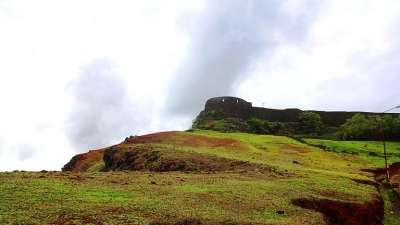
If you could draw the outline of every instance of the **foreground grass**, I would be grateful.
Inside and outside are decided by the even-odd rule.
[[[371,201],[379,192],[374,186],[356,182],[360,180],[373,182],[373,174],[361,171],[366,166],[375,165],[365,158],[354,155],[332,153],[308,146],[286,137],[266,136],[236,133],[226,134],[209,131],[199,131],[194,133],[174,132],[169,139],[160,142],[147,144],[161,151],[166,150],[177,157],[183,153],[191,152],[264,165],[269,170],[233,170],[210,172],[169,172],[159,173],[142,171],[100,172],[0,172],[0,224],[195,224],[201,222],[201,224],[320,224],[324,222],[323,214],[302,208],[291,203],[292,199],[327,199],[340,202],[363,203]],[[210,142],[199,137],[220,138],[222,142]]]
[[[347,198],[360,201],[367,201],[369,195],[375,194],[375,190],[366,185],[359,185],[355,182],[347,184],[345,180],[338,178],[332,181],[331,177],[325,177],[324,184],[318,183],[309,178],[293,178],[277,177],[256,172],[249,172],[245,174],[220,173],[210,174],[190,174],[177,172],[161,173],[137,172],[86,173],[73,173],[51,172],[46,173],[28,172],[15,172],[11,173],[0,173],[2,195],[0,202],[0,224],[41,224],[45,223],[66,224],[84,224],[89,223],[100,224],[137,224],[160,223],[196,220],[206,224],[226,223],[241,224],[251,223],[256,224],[296,224],[300,221],[305,221],[309,224],[316,224],[322,220],[322,216],[318,213],[295,206],[290,203],[292,198],[303,198],[312,196],[318,198]],[[344,189],[351,188],[351,193]],[[283,214],[276,213],[283,210]]]

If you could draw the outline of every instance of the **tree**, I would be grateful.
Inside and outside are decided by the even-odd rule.
[[[298,119],[302,128],[305,133],[310,133],[308,134],[314,133],[319,133],[323,125],[320,115],[317,114],[313,112],[303,112],[299,115]]]
[[[380,137],[380,122],[381,118],[378,116],[371,116],[365,117],[365,115],[358,113],[357,113],[343,125],[342,126],[343,130],[347,133],[347,139],[358,140],[370,140],[379,139]]]
[[[393,119],[393,121],[391,129],[391,134],[394,140],[399,140],[400,138],[400,115],[398,115],[397,118]]]
[[[400,136],[400,115],[396,118],[397,117],[393,118],[392,115],[384,115],[383,118],[383,123],[384,127],[385,137],[386,138],[390,140],[399,140]],[[379,121],[380,123],[380,120]]]
[[[252,133],[261,134],[269,134],[267,121],[256,118],[251,118],[246,121],[246,122],[249,126],[251,130],[250,132]]]
[[[281,128],[281,124],[278,122],[271,122],[253,117],[247,120],[246,121],[247,126],[248,125],[250,134],[251,133],[262,134],[274,134],[278,133]]]

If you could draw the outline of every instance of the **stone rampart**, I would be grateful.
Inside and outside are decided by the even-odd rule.
[[[228,118],[240,118],[245,120],[250,118],[251,116],[251,112],[252,104],[242,99],[234,97],[225,96],[223,97],[218,97],[209,99],[206,103],[205,107],[205,111],[211,111],[215,110],[215,114]]]
[[[205,112],[210,111],[215,111],[216,115],[227,118],[238,118],[246,120],[252,117],[266,120],[272,122],[298,122],[298,116],[303,112],[302,110],[293,108],[280,110],[281,109],[275,109],[256,107],[252,107],[252,103],[239,98],[228,96],[223,96],[209,99],[206,103],[205,108]],[[377,115],[380,113],[366,112],[359,112],[337,111],[322,111],[306,110],[309,112],[313,112],[320,115],[322,122],[328,126],[337,127],[345,123],[347,119],[349,119],[353,116],[358,113],[368,116],[369,115]],[[396,116],[400,114],[392,113],[387,113],[387,114]]]

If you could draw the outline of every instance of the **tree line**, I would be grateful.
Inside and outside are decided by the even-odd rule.
[[[302,128],[302,131],[306,134],[315,134],[320,135],[324,138],[328,139],[343,140],[357,140],[361,141],[370,140],[382,140],[382,128],[383,128],[385,139],[390,140],[400,140],[400,115],[394,117],[391,115],[372,115],[366,116],[359,113],[354,115],[338,128],[336,128],[334,133],[329,133],[329,129],[322,123],[321,118],[318,114],[311,112],[303,112],[298,118]]]
[[[382,127],[386,140],[400,141],[400,115],[394,117],[388,114],[384,115],[370,115],[366,116],[359,113],[354,115],[339,127],[329,127],[322,122],[320,115],[313,112],[302,112],[298,117],[298,122],[290,122],[286,123],[280,122],[272,122],[257,118],[251,118],[246,120],[242,120],[238,118],[225,118],[220,116],[214,111],[205,112],[193,121],[192,128],[217,130],[223,132],[242,132],[260,134],[285,135],[328,139],[337,140],[357,140],[361,141],[372,140],[382,140]]]

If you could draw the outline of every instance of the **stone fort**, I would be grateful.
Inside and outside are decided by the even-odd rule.
[[[265,120],[272,122],[298,122],[298,116],[303,112],[312,112],[318,114],[321,118],[322,122],[327,125],[333,127],[337,127],[345,123],[347,119],[349,119],[353,116],[358,113],[362,114],[366,116],[371,115],[379,115],[380,113],[369,112],[339,111],[318,111],[310,110],[304,111],[295,108],[283,109],[284,110],[258,107],[253,107],[252,103],[236,97],[225,96],[208,99],[205,105],[205,112],[211,111],[215,110],[216,115],[228,118],[238,118],[246,120],[252,117]],[[384,114],[395,116],[400,115],[397,113],[386,113]]]

